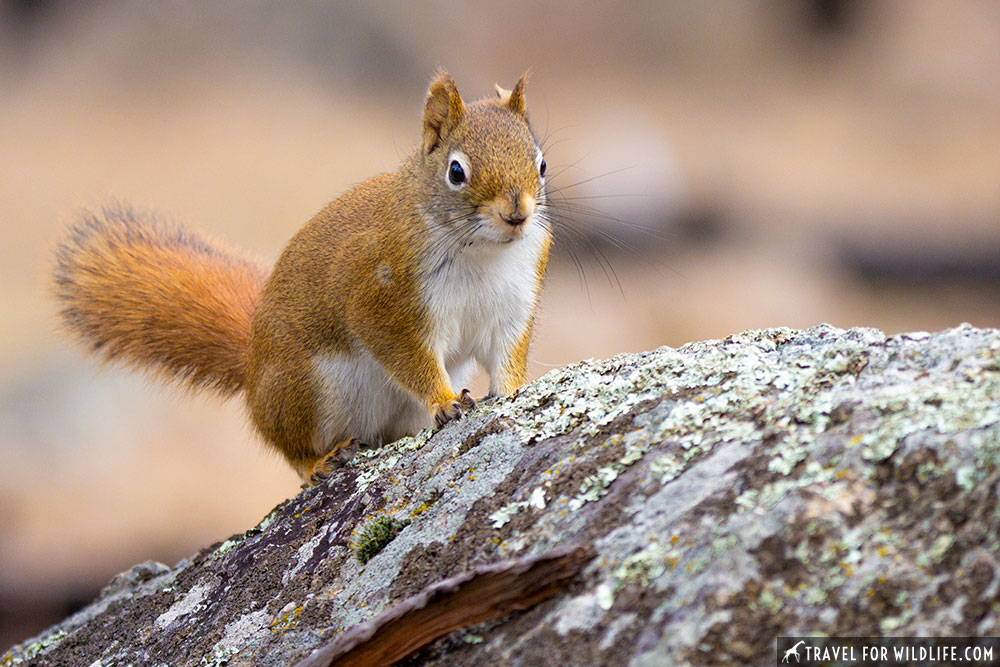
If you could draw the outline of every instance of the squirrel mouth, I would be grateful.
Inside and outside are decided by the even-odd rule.
[[[518,218],[513,221],[502,215],[493,214],[493,220],[496,226],[503,238],[500,242],[506,244],[522,238],[525,234],[526,228],[531,222],[531,218]]]
[[[505,215],[497,210],[482,211],[479,221],[483,228],[476,236],[492,245],[507,245],[524,238],[535,216],[529,215],[525,217]]]

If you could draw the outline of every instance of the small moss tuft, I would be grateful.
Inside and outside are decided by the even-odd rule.
[[[392,541],[403,528],[410,524],[410,520],[400,520],[393,517],[383,516],[370,522],[358,534],[352,546],[359,562],[365,563],[380,552],[388,543]]]

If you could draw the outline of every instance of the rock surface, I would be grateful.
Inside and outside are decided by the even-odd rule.
[[[596,553],[566,592],[521,612],[447,635],[402,662],[412,664],[758,664],[772,661],[778,635],[1000,635],[1000,332],[963,326],[948,331],[889,337],[870,329],[772,329],[557,369],[510,396],[482,406],[460,422],[363,453],[321,487],[308,489],[274,509],[259,525],[170,567],[150,561],[118,576],[89,607],[0,656],[0,665],[292,665],[350,628],[441,580],[486,564],[576,543]],[[399,531],[364,564],[356,558],[354,547],[379,519]]]

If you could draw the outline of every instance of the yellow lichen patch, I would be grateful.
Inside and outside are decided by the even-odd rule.
[[[279,634],[283,634],[289,630],[294,628],[298,623],[298,619],[301,614],[303,608],[301,605],[278,615],[271,625],[271,630]]]
[[[416,508],[410,512],[410,516],[415,517],[419,516],[424,512],[431,506],[426,503],[423,503]]]

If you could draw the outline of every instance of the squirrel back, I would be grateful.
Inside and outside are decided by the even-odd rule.
[[[251,260],[176,225],[171,225],[122,205],[105,207],[100,214],[85,212],[56,249],[54,288],[64,325],[106,361],[120,361],[166,380],[180,380],[192,388],[209,388],[228,396],[244,388],[253,314],[263,292],[267,272]]]

